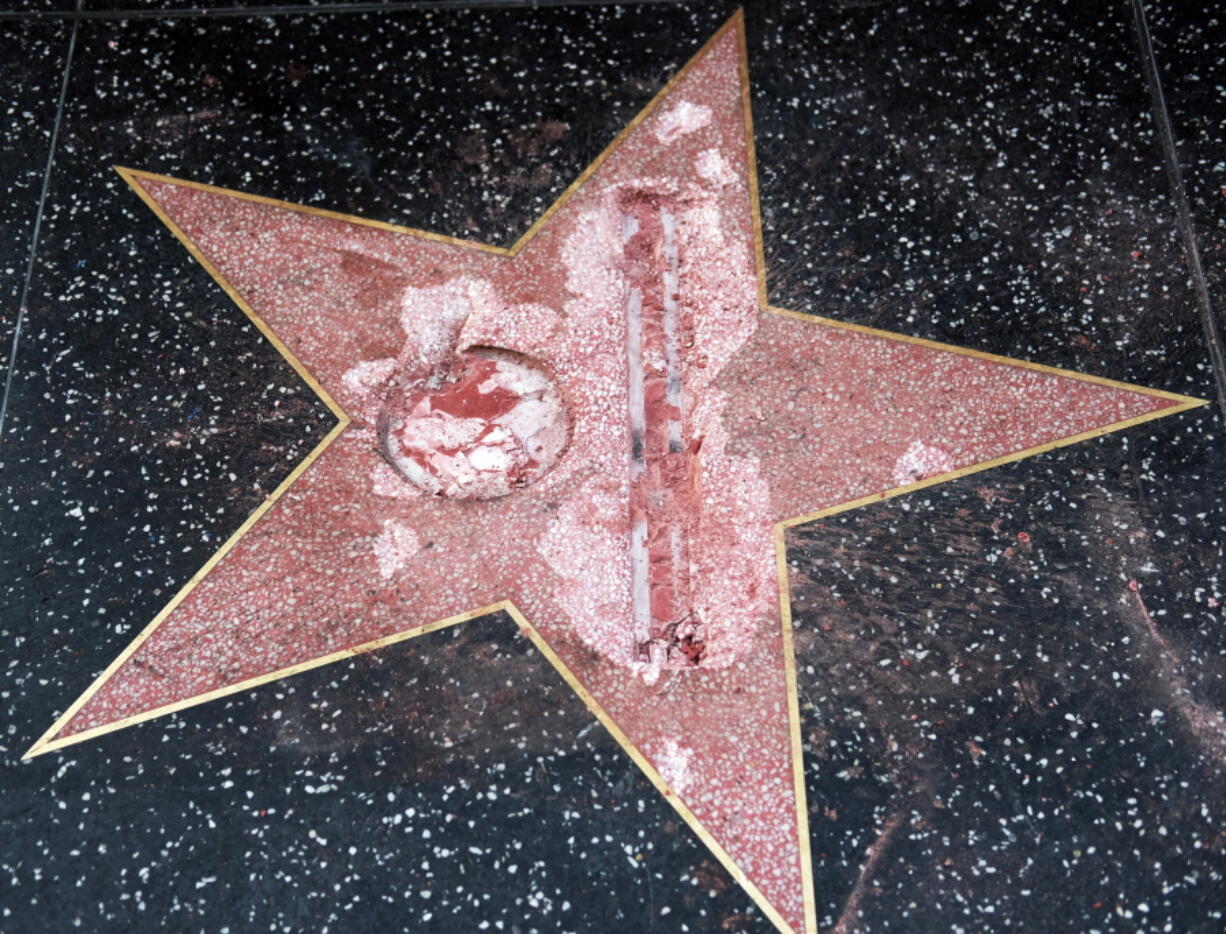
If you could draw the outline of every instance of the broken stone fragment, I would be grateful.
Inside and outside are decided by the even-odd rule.
[[[442,380],[420,380],[404,386],[393,376],[386,386],[384,404],[376,423],[383,455],[402,478],[428,493],[459,499],[487,499],[503,496],[538,479],[552,467],[565,446],[568,433],[568,417],[558,389],[542,365],[517,353],[484,347],[459,355]]]

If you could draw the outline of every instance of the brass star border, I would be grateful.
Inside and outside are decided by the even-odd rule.
[[[128,646],[22,757],[28,759],[177,711],[499,611],[507,613],[586,706],[780,931],[794,931],[614,721],[511,600],[504,600],[334,652],[58,739],[53,738],[273,505],[350,424],[349,416],[217,269],[136,180],[143,178],[213,192],[304,214],[311,214],[502,256],[515,257],[619,146],[658,106],[704,54],[730,30],[737,31],[743,116],[748,150],[748,174],[759,307],[762,311],[835,328],[1153,396],[1174,403],[1164,408],[775,523],[773,530],[788,706],[806,932],[817,931],[803,764],[803,751],[793,643],[785,533],[790,528],[1207,404],[1204,400],[821,317],[769,305],[750,96],[748,57],[743,11],[737,10],[510,247],[501,247],[117,166],[116,170],[334,414],[338,422],[199,569]]]

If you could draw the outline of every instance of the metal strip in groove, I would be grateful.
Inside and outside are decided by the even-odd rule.
[[[1179,157],[1146,17],[1143,0],[1131,0],[1142,63],[1152,99],[1153,115],[1163,152],[1164,161],[1188,265],[1197,301],[1199,315],[1216,385],[1219,408],[1226,419],[1226,364],[1221,335],[1204,273],[1190,208],[1188,204]]]
[[[66,99],[79,25],[79,21],[74,21],[70,33],[55,116],[48,144],[48,152],[27,255],[27,262],[8,359],[8,366],[4,381],[3,393],[0,397],[0,443],[3,443],[4,431],[8,404],[17,363],[19,347],[33,275],[42,221]],[[80,10],[83,0],[77,0],[77,9]]]

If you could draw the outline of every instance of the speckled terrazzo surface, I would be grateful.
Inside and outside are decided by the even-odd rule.
[[[1208,282],[1215,296],[1220,296],[1226,273],[1226,219],[1222,207],[1226,194],[1226,139],[1220,115],[1226,80],[1226,60],[1220,51],[1226,39],[1226,15],[1212,2],[1157,5],[1150,13],[1149,23],[1175,134],[1178,140],[1185,179],[1185,190],[1200,239],[1201,255]]]
[[[6,645],[1,930],[328,930],[769,931],[757,909],[507,618],[495,616],[21,763],[17,758],[330,426],[332,417],[110,170],[117,163],[496,243],[510,243],[728,15],[721,5],[80,22],[0,450],[4,502],[1,625]],[[791,530],[789,544],[818,922],[831,930],[1218,931],[1223,900],[1222,466],[1220,409],[1208,407]],[[750,4],[747,21],[771,300],[786,307],[1199,396],[1215,394],[1128,6],[937,4],[913,6]],[[1221,250],[1220,17],[1207,5],[1151,5],[1151,27],[1214,300],[1220,302]],[[30,116],[5,147],[5,321],[15,320],[71,22],[5,22],[8,108]]]

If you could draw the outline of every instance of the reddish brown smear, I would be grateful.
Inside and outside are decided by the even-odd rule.
[[[409,396],[407,410],[411,412],[421,400],[429,398],[432,411],[440,411],[457,418],[475,418],[489,421],[511,411],[522,398],[519,394],[500,386],[496,386],[488,392],[481,392],[479,387],[494,374],[497,368],[497,360],[478,357],[468,357],[465,361],[459,373],[452,376],[437,390],[419,390]]]
[[[630,289],[637,289],[641,297],[640,338],[643,393],[641,437],[632,429],[632,468],[642,471],[633,476],[630,501],[632,527],[645,521],[650,615],[648,639],[637,644],[640,657],[646,660],[661,653],[670,664],[699,664],[705,649],[700,624],[691,606],[688,544],[690,518],[695,514],[694,489],[694,457],[701,439],[690,440],[681,407],[668,397],[669,370],[666,361],[671,351],[678,364],[673,371],[679,375],[681,349],[685,344],[679,310],[670,349],[666,320],[666,272],[677,263],[666,252],[663,213],[669,206],[650,192],[632,191],[622,194],[620,205],[625,216],[637,222],[637,230],[624,243],[624,257]],[[681,424],[680,443],[670,442],[670,422]]]

